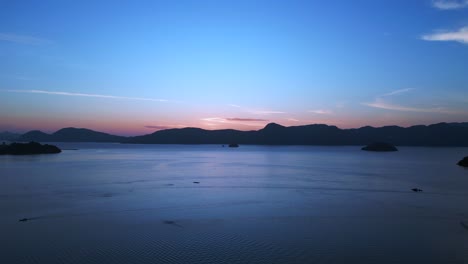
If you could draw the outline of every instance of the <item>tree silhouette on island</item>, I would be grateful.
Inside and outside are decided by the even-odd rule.
[[[12,143],[8,145],[4,143],[3,142],[0,146],[0,155],[21,155],[44,154],[53,154],[60,153],[61,151],[58,147],[51,145],[45,144],[43,145],[39,143],[35,142],[30,142],[28,143]]]

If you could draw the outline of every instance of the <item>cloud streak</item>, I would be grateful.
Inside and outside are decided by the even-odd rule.
[[[376,108],[389,110],[398,111],[410,112],[431,113],[441,113],[450,114],[454,112],[443,108],[420,108],[403,106],[389,103],[383,101],[383,100],[379,98],[374,101],[375,102],[369,103],[363,103],[363,105]]]
[[[452,10],[464,8],[468,7],[468,0],[434,0],[433,2],[433,6],[438,9],[443,10]]]
[[[373,102],[367,103],[362,103],[362,104],[370,107],[388,110],[397,111],[409,112],[430,113],[437,113],[450,114],[454,114],[455,112],[440,107],[436,108],[425,108],[411,107],[394,104],[388,102],[383,98],[398,95],[412,91],[415,88],[409,88],[405,89],[396,90],[379,96]]]
[[[105,95],[97,94],[77,93],[69,92],[57,91],[35,90],[0,90],[2,91],[18,93],[26,93],[39,94],[54,95],[67,96],[82,97],[99,98],[108,99],[129,100],[145,101],[160,102],[165,102],[169,100],[161,99],[148,98],[140,97],[127,97],[123,96]]]
[[[468,26],[455,31],[451,31],[437,32],[430,34],[424,35],[421,37],[423,40],[430,41],[454,41],[459,42],[464,44],[468,44]]]
[[[309,110],[308,112],[316,114],[324,115],[328,115],[333,113],[333,112],[329,110],[318,109],[316,110]]]
[[[4,41],[22,44],[31,45],[49,44],[52,43],[50,40],[43,39],[25,35],[21,35],[6,33],[0,33],[0,41]]]
[[[390,96],[397,95],[408,92],[414,90],[414,88],[405,88],[407,89],[402,89],[396,90],[382,95],[379,97],[385,97]]]
[[[225,123],[227,122],[225,118],[213,117],[209,117],[207,118],[203,118],[200,120],[211,122]]]

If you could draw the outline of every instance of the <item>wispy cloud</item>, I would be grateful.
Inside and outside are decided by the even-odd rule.
[[[207,118],[202,118],[201,120],[210,122],[225,123],[228,121],[224,118],[214,117],[209,117]]]
[[[434,0],[433,2],[433,6],[436,8],[443,10],[451,10],[464,8],[468,7],[468,0]]]
[[[0,41],[4,41],[17,43],[22,44],[33,45],[48,44],[53,43],[49,40],[35,37],[25,35],[21,35],[8,33],[1,33],[0,31]]]
[[[445,31],[437,32],[430,34],[424,35],[423,34],[422,39],[428,41],[454,41],[459,42],[464,44],[468,44],[468,27],[464,27],[460,29],[455,31]]]
[[[333,112],[329,110],[319,109],[315,110],[309,110],[308,112],[316,114],[325,115],[332,114]]]
[[[239,121],[256,122],[263,122],[270,121],[265,119],[249,118],[225,118],[225,120],[230,121]]]
[[[397,95],[408,92],[414,90],[414,88],[408,88],[404,89],[401,89],[392,91],[388,93],[382,95],[379,97],[385,97],[390,96]]]
[[[234,104],[229,104],[229,106],[239,108],[241,108],[241,106]]]
[[[406,89],[401,89],[390,92],[376,97],[374,101],[369,103],[361,103],[364,105],[371,107],[382,109],[397,111],[413,112],[430,113],[444,113],[449,114],[454,112],[441,107],[433,108],[422,108],[405,106],[391,103],[387,102],[385,98],[388,97],[399,95],[415,90],[414,88],[408,88]]]
[[[107,95],[95,94],[79,93],[69,92],[57,91],[35,90],[0,90],[1,91],[20,93],[44,94],[51,95],[71,96],[80,97],[87,97],[98,98],[111,99],[130,100],[147,101],[160,102],[164,102],[169,101],[164,99],[159,99],[140,97],[129,97],[121,96]]]
[[[147,125],[143,127],[151,129],[160,130],[169,129],[173,127],[166,126],[152,125]]]
[[[286,120],[294,122],[299,122],[300,120],[293,118],[287,118]]]
[[[389,110],[400,111],[412,112],[431,113],[445,113],[447,114],[452,113],[454,112],[440,107],[438,108],[422,108],[410,107],[399,105],[389,103],[384,101],[380,98],[377,98],[374,102],[370,103],[363,103],[363,105],[369,106],[371,107]]]
[[[206,122],[204,124],[211,127],[217,127],[222,126],[226,127],[226,125],[230,127],[230,126],[235,125],[240,125],[248,127],[260,127],[265,125],[265,124],[268,120],[252,118],[237,118],[235,117],[233,118],[213,117],[210,117],[206,118],[202,118],[201,120]]]

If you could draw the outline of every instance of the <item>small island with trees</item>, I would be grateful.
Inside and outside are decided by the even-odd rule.
[[[374,142],[362,148],[362,150],[368,151],[385,152],[398,151],[398,149],[394,146],[392,144],[381,142]]]
[[[16,143],[6,144],[3,142],[0,146],[0,155],[23,155],[46,154],[53,154],[60,153],[61,149],[53,145],[41,144],[36,142],[22,143]]]
[[[465,157],[456,164],[463,167],[467,167],[468,169],[468,156]]]

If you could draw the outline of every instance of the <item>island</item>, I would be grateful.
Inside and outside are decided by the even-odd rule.
[[[24,155],[45,154],[51,154],[60,153],[61,149],[53,145],[43,144],[43,145],[39,143],[35,142],[31,142],[27,143],[15,143],[7,144],[3,143],[0,147],[0,155]]]
[[[362,148],[362,150],[368,151],[385,152],[398,151],[398,149],[394,146],[392,144],[381,142],[374,142]]]
[[[234,143],[232,143],[228,145],[230,148],[235,148],[239,147],[239,145]]]
[[[456,164],[463,167],[468,167],[468,156],[465,157]]]

